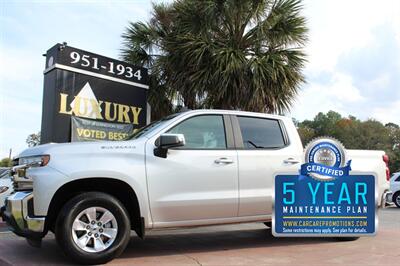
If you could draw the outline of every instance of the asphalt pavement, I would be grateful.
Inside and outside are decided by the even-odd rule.
[[[274,238],[271,234],[271,230],[260,223],[203,227],[192,229],[187,229],[156,231],[148,233],[145,240],[141,240],[133,234],[129,245],[122,256],[112,261],[107,265],[290,265],[400,265],[400,209],[393,207],[379,211],[379,227],[377,235],[373,237],[363,237],[355,241],[346,242],[328,238]],[[53,235],[49,234],[43,242],[42,248],[34,248],[28,245],[24,239],[17,237],[0,226],[0,265],[67,265],[72,263],[57,246]]]

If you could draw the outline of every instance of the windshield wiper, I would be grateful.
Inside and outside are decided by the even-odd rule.
[[[266,147],[256,145],[256,144],[249,140],[245,141],[247,142],[253,146],[254,147],[258,149],[262,149]]]

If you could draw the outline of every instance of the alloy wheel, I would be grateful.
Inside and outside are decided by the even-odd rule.
[[[79,213],[72,224],[72,236],[75,243],[79,248],[87,252],[93,253],[102,252],[112,245],[116,238],[118,231],[118,225],[115,216],[108,210],[102,207],[90,207]]]

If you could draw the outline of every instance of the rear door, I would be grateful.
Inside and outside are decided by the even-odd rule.
[[[301,151],[298,146],[291,145],[285,129],[284,123],[278,119],[271,119],[262,117],[242,116],[233,116],[232,119],[234,130],[236,144],[238,148],[239,172],[239,216],[246,216],[269,215],[272,213],[273,179],[274,174],[278,171],[297,171],[301,158]]]

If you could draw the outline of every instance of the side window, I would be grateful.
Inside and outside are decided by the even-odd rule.
[[[279,148],[285,146],[284,138],[278,120],[251,117],[239,116],[238,115],[238,119],[241,132],[245,149],[252,149],[275,148]]]
[[[400,182],[400,174],[395,181],[398,182]]]
[[[187,119],[168,131],[168,133],[183,134],[185,138],[186,144],[181,149],[226,149],[227,145],[226,144],[225,130],[224,126],[223,117],[220,115],[200,115],[202,116],[197,116]]]

